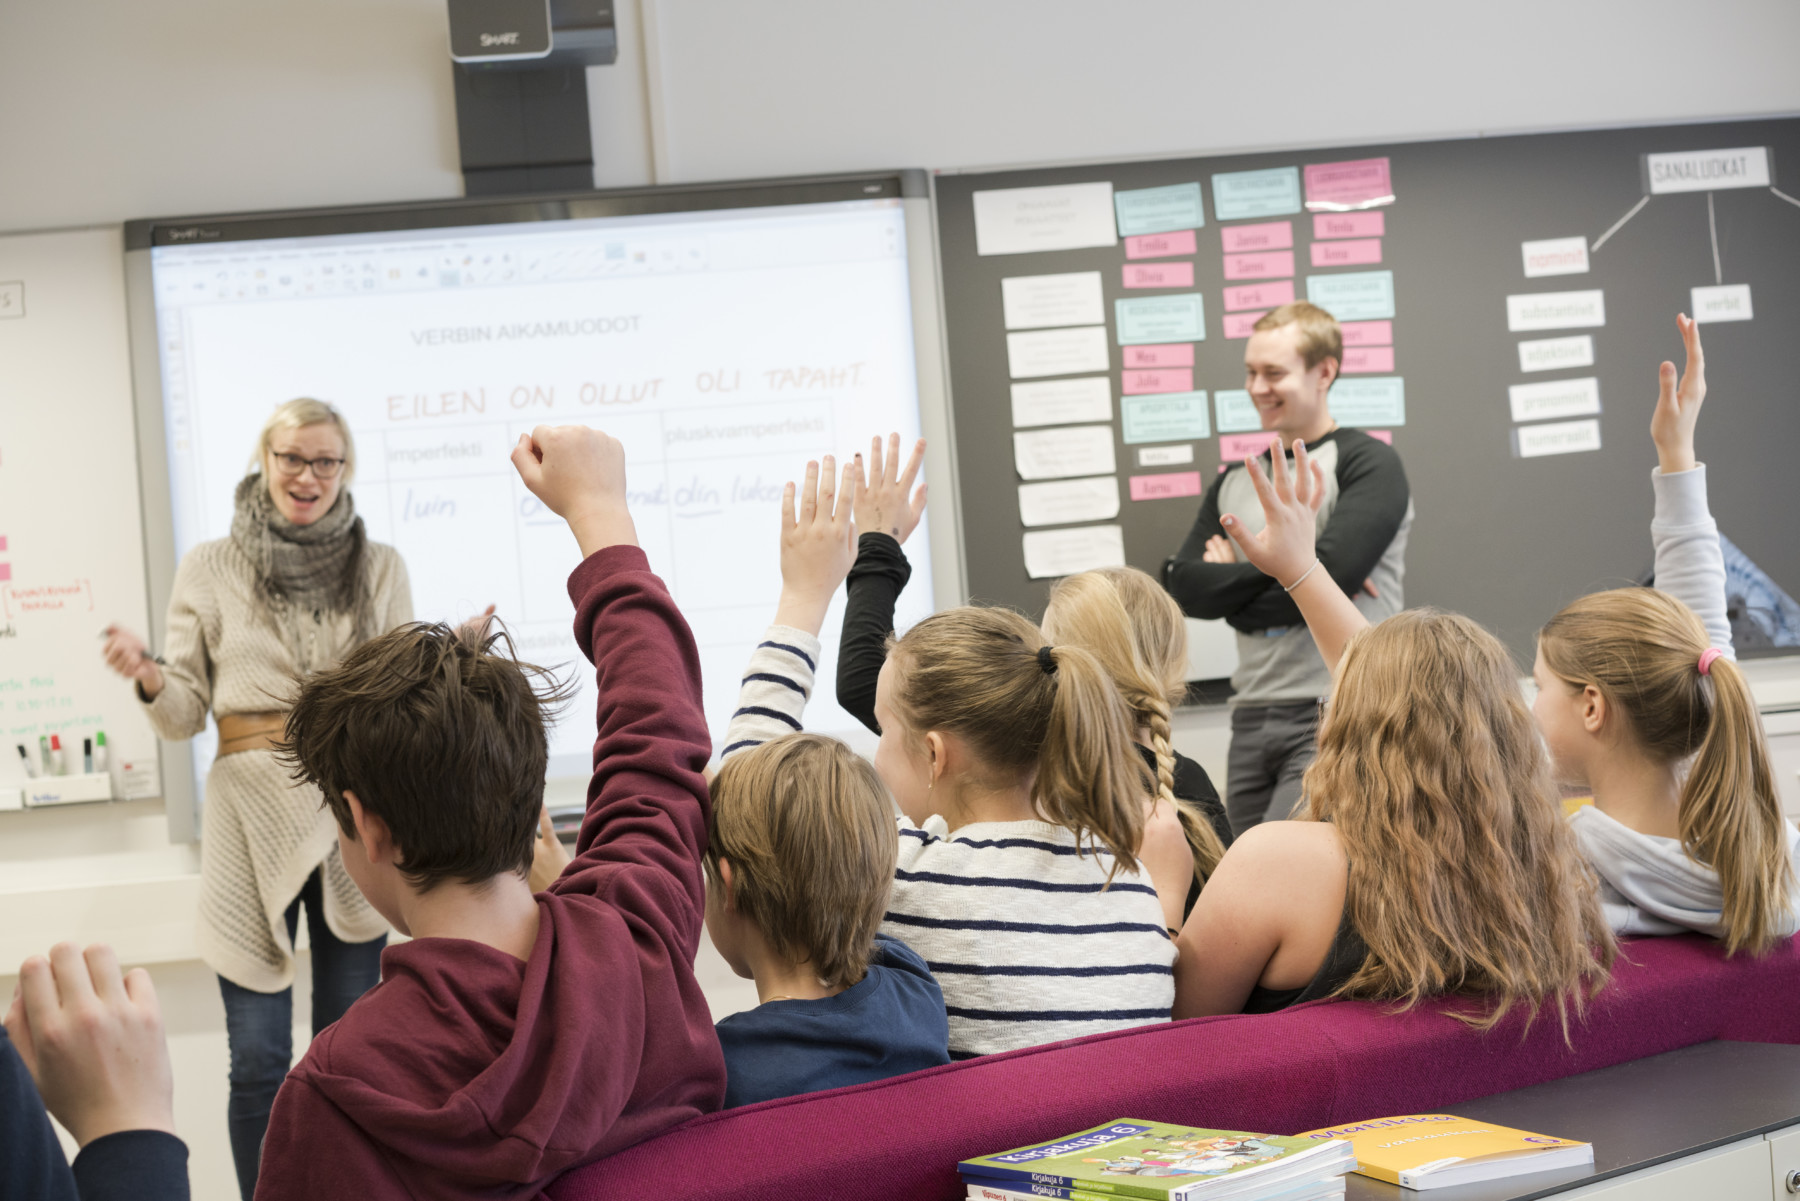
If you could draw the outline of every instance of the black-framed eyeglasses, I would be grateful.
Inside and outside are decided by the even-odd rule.
[[[342,458],[324,457],[309,459],[296,454],[271,452],[277,470],[285,477],[297,477],[310,466],[316,479],[329,480],[337,476],[346,460]]]

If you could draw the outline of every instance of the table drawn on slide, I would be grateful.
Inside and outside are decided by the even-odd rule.
[[[358,443],[353,495],[373,539],[394,545],[405,558],[420,619],[455,621],[493,602],[525,660],[576,671],[582,690],[551,737],[552,776],[585,773],[592,739],[593,680],[573,641],[566,579],[578,556],[567,527],[522,486],[508,458],[519,437],[539,424],[587,423],[617,436],[626,446],[629,502],[650,566],[668,582],[700,645],[708,720],[717,741],[734,708],[743,662],[773,615],[780,584],[777,519],[784,482],[800,478],[807,459],[866,451],[870,435],[896,430],[910,442],[920,429],[903,224],[897,203],[873,201],[562,223],[548,228],[484,227],[157,250],[155,281],[177,551],[228,532],[232,490],[269,410],[292,395],[319,396],[344,412]],[[840,608],[832,609],[810,726],[829,732],[854,725],[830,698]],[[899,619],[907,625],[932,607],[924,528],[906,547],[918,570]]]

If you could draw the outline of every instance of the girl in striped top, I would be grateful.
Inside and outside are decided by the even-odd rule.
[[[952,1058],[968,1057],[1166,1020],[1173,1001],[1173,952],[1156,892],[1138,865],[1149,779],[1133,747],[1127,710],[1114,684],[1090,652],[1049,644],[1031,621],[1009,610],[965,607],[927,617],[894,644],[878,680],[874,710],[882,731],[875,766],[901,808],[899,861],[883,931],[907,942],[927,960],[945,995]],[[818,655],[817,637],[785,623],[772,629],[751,660],[740,707],[725,738],[727,752],[798,728]],[[903,538],[918,521],[923,498],[907,499],[911,472],[880,472],[866,485],[858,462],[851,470],[857,526]],[[808,502],[816,469],[810,464],[798,525],[831,510],[832,463],[827,459],[818,504]],[[784,527],[783,543],[805,535]]]

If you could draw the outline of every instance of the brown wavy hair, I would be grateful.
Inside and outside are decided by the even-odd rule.
[[[1480,1027],[1490,1027],[1515,1005],[1556,1005],[1566,1036],[1571,1008],[1579,1017],[1588,998],[1607,981],[1617,948],[1598,903],[1597,885],[1563,816],[1546,757],[1507,650],[1481,626],[1462,616],[1420,609],[1405,611],[1354,636],[1345,651],[1329,707],[1320,728],[1318,755],[1305,774],[1306,817],[1332,822],[1348,860],[1347,915],[1369,950],[1360,968],[1339,990],[1340,995],[1400,1001],[1405,1009],[1434,994],[1472,994],[1487,998],[1486,1015],[1457,1015]]]
[[[967,606],[942,611],[919,622],[889,648],[894,674],[894,708],[914,738],[935,729],[962,737],[993,785],[1002,785],[1034,773],[1031,797],[1043,819],[1071,830],[1079,839],[1104,845],[1114,858],[1112,871],[1139,869],[1137,853],[1144,831],[1147,772],[1133,745],[1130,715],[1113,681],[1093,654],[1075,645],[1050,646],[1048,672],[1038,653],[1048,645],[1040,628],[1019,613],[1001,608]]]
[[[1652,588],[1625,588],[1589,595],[1564,608],[1540,631],[1539,648],[1547,667],[1575,690],[1594,685],[1621,717],[1642,752],[1665,765],[1693,758],[1679,800],[1678,823],[1682,848],[1691,859],[1718,872],[1723,898],[1724,945],[1728,953],[1768,950],[1792,902],[1793,874],[1785,817],[1776,791],[1760,717],[1745,676],[1734,660],[1716,657],[1705,677],[1698,672],[1698,658],[1711,644],[1703,622],[1679,600]]]
[[[1156,580],[1139,569],[1124,567],[1098,569],[1066,577],[1053,586],[1041,628],[1051,641],[1079,646],[1093,654],[1111,677],[1138,727],[1148,730],[1155,759],[1155,795],[1172,806],[1182,826],[1200,881],[1209,877],[1226,850],[1206,816],[1196,805],[1175,796],[1171,719],[1173,708],[1185,696],[1188,648],[1185,620],[1178,604]]]

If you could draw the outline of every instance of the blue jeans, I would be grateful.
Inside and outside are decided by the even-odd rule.
[[[271,994],[252,991],[221,977],[219,981],[225,1009],[230,1059],[228,1118],[230,1140],[242,1201],[251,1201],[258,1173],[261,1149],[274,1099],[289,1069],[292,1057],[292,988]],[[364,943],[345,943],[332,934],[324,919],[321,872],[316,869],[284,914],[291,944],[304,905],[311,942],[312,984],[312,1031],[314,1036],[339,1019],[360,996],[378,982],[385,935]]]

